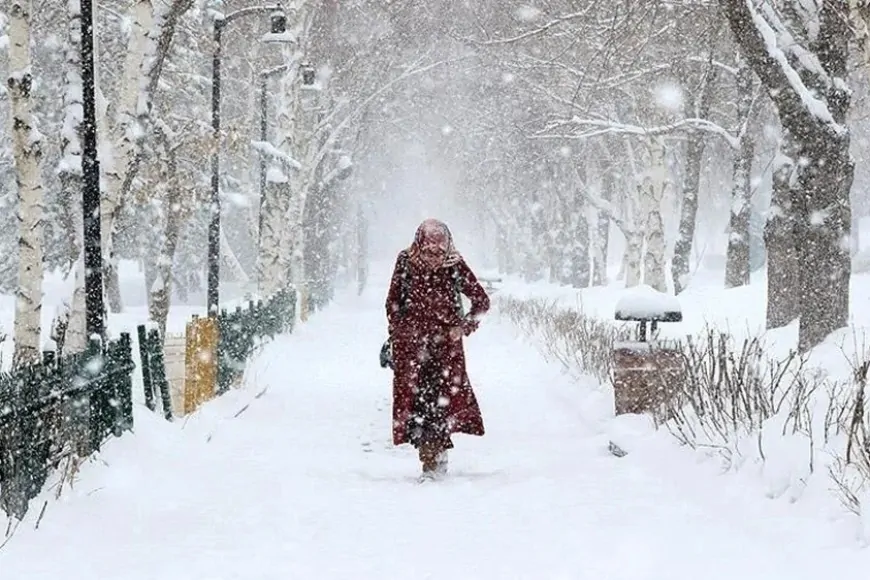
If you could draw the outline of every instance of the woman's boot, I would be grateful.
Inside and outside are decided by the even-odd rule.
[[[438,466],[438,449],[431,443],[426,442],[421,444],[418,450],[420,459],[422,466],[422,473],[423,477],[433,478],[436,474]]]

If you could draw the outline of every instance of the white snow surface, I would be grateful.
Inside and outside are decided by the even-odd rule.
[[[675,296],[661,292],[647,285],[641,285],[628,289],[622,290],[621,296],[616,305],[615,311],[624,318],[645,319],[662,315],[667,312],[681,312],[680,302]]]
[[[85,464],[74,489],[65,488],[59,502],[51,498],[38,529],[34,529],[39,510],[52,491],[34,501],[30,513],[0,553],[0,578],[86,580],[236,580],[440,578],[454,579],[725,580],[850,578],[870,564],[870,552],[860,549],[846,527],[826,520],[807,503],[766,500],[734,478],[720,476],[713,462],[705,462],[639,417],[612,418],[612,398],[601,385],[570,379],[494,313],[466,343],[470,375],[483,411],[488,434],[481,438],[456,436],[446,480],[417,484],[418,463],[412,450],[390,445],[390,373],[377,366],[377,352],[385,333],[382,286],[361,297],[344,295],[295,331],[266,345],[248,367],[244,386],[207,405],[189,419],[169,424],[137,403],[135,433],[108,442],[98,460]],[[606,452],[609,440],[615,440],[630,452],[620,459]]]

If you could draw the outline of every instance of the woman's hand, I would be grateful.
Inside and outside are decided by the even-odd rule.
[[[457,326],[451,328],[448,333],[450,339],[454,341],[460,340],[464,336],[468,336],[477,329],[479,325],[479,321],[470,318],[466,318]]]
[[[463,322],[460,328],[465,336],[468,336],[479,328],[479,321],[473,318],[466,318]]]

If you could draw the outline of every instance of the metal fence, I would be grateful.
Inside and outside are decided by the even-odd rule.
[[[0,374],[0,508],[10,516],[23,519],[30,502],[41,490],[49,474],[63,458],[72,454],[83,458],[99,450],[106,438],[119,435],[133,426],[132,375],[135,366],[132,356],[130,335],[125,333],[120,338],[101,345],[99,341],[92,341],[85,352],[60,358],[52,352],[45,352],[40,363]]]

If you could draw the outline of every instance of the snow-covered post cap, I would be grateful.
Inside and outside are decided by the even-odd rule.
[[[681,322],[683,317],[680,305],[676,297],[659,291],[647,285],[640,285],[627,290],[617,303],[615,311],[615,319],[622,321],[653,322]]]

